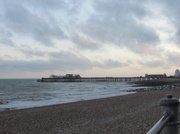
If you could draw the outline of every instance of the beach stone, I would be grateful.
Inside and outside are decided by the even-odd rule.
[[[180,88],[175,88],[177,89],[157,90],[145,92],[141,92],[134,94],[127,95],[114,97],[84,101],[48,106],[32,108],[15,110],[0,111],[0,127],[1,125],[0,133],[5,134],[9,134],[13,133],[18,134],[30,134],[28,133],[37,134],[143,134],[148,132],[161,117],[161,107],[158,101],[163,98],[168,94],[172,94],[174,98],[179,98],[180,94]]]

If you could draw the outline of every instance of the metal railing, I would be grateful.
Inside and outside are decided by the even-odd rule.
[[[155,124],[147,134],[159,134],[167,123],[170,119],[171,118],[171,114],[167,114],[169,113],[166,114]]]
[[[146,133],[149,134],[160,134],[162,130],[163,134],[178,134],[178,123],[179,125],[178,118],[178,111],[179,99],[173,98],[172,99],[172,95],[167,95],[167,98],[164,98],[160,100],[160,103],[163,109],[162,110],[162,115],[163,115],[161,119]]]

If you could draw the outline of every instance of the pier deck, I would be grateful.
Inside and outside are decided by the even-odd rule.
[[[84,77],[80,78],[43,78],[37,81],[40,82],[133,82],[140,81],[151,80],[158,79],[162,79],[164,78],[155,77],[157,78],[153,77],[154,78],[148,77]]]

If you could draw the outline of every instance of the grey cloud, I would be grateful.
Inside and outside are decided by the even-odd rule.
[[[34,7],[39,9],[40,10],[55,10],[64,9],[68,7],[68,3],[64,2],[66,1],[60,0],[62,1],[56,0],[44,0],[46,1],[42,0],[28,0],[26,3],[25,1],[26,5],[33,7],[32,8]]]
[[[165,64],[166,63],[162,60],[153,60],[151,61],[147,61],[143,63],[140,63],[143,65],[149,68],[163,67]]]
[[[9,4],[5,4],[6,8],[3,15],[3,19],[1,20],[4,24],[6,26],[15,32],[20,34],[24,36],[31,36],[37,41],[45,45],[52,45],[53,43],[53,39],[65,39],[66,37],[65,33],[62,30],[59,26],[58,24],[54,24],[53,22],[49,22],[45,19],[42,18],[47,15],[45,13],[43,17],[38,15],[37,13],[32,13],[25,7],[19,2],[20,3],[16,2],[15,1],[13,5]]]
[[[74,42],[78,48],[83,49],[95,50],[99,49],[101,45],[96,42],[93,41],[88,38],[87,38],[83,36],[81,36],[77,34],[73,34],[70,38],[71,38],[72,42]]]
[[[143,18],[147,13],[147,9],[146,11],[143,5],[143,1],[142,3],[140,3],[137,1],[130,0],[126,1],[114,1],[105,0],[103,1],[95,1],[94,4],[94,8],[99,14],[103,14],[105,16],[109,16],[109,18],[117,17],[115,18],[119,19],[123,16],[131,17],[135,16],[139,18]]]
[[[1,68],[0,72],[30,72],[28,71],[33,72],[37,72],[42,70],[42,71],[46,70],[46,68],[42,69],[44,68],[42,67],[46,65],[46,62],[42,61],[27,61],[11,60],[1,60],[0,64],[0,68]]]
[[[8,38],[1,38],[0,41],[0,43],[4,44],[2,45],[14,46],[14,44],[12,40]]]
[[[88,69],[92,68],[92,62],[86,58],[84,57],[80,57],[72,53],[65,51],[61,51],[59,52],[55,52],[49,53],[50,59],[50,64],[52,63],[53,66],[58,68],[60,69],[62,69],[60,68],[69,70],[80,69]]]
[[[41,50],[39,50],[35,48],[33,48],[27,45],[21,45],[18,47],[15,48],[20,52],[24,53],[26,56],[31,57],[36,56],[41,57],[46,55],[48,53]]]
[[[57,70],[62,71],[71,70],[75,70],[80,69],[80,70],[92,68],[92,64],[88,59],[80,57],[77,56],[68,52],[57,52],[59,53],[54,52],[56,53],[51,53],[49,54],[50,58],[49,60],[41,60],[27,61],[9,60],[0,60],[0,68],[1,68],[0,72],[42,72],[48,70]]]
[[[140,19],[150,14],[143,6],[144,5],[135,2],[129,1],[112,1],[114,2],[108,1],[105,2],[103,1],[99,2],[95,2],[95,9],[97,13],[92,15],[86,24],[82,27],[82,31],[90,37],[98,41],[105,43],[113,43],[119,46],[121,46],[125,45],[130,49],[134,51],[137,51],[133,49],[135,47],[147,45],[155,45],[159,42],[159,38],[155,31],[152,29],[140,23],[138,23],[136,19]]]
[[[163,14],[164,12],[163,16],[164,14],[168,19],[170,23],[170,25],[174,26],[175,27],[175,31],[176,31],[175,35],[171,40],[175,42],[178,46],[180,43],[180,20],[179,22],[180,17],[179,14],[180,10],[179,5],[180,5],[180,1],[178,0],[171,1],[167,0],[162,0],[164,1],[158,1],[163,7]]]
[[[180,66],[180,61],[179,63],[180,56],[180,52],[167,52],[166,56],[167,54],[167,59],[168,65],[173,66]]]
[[[0,28],[1,29],[0,36],[2,38],[12,38],[13,36],[13,35],[9,30],[3,29],[2,25]]]
[[[0,27],[1,30],[0,35],[0,43],[4,45],[13,46],[14,46],[14,43],[12,39],[11,39],[13,36],[11,32],[7,30],[3,29],[3,27]]]
[[[97,62],[95,65],[96,66],[102,68],[117,68],[126,67],[130,65],[132,63],[130,61],[124,62],[122,62],[110,59],[108,59],[102,63]]]
[[[112,68],[129,66],[132,63],[128,62],[126,63],[109,59],[103,62],[104,63],[97,62],[93,62],[88,59],[84,57],[80,57],[72,53],[65,51],[61,51],[59,52],[52,52],[48,54],[49,56],[49,60],[35,60],[31,61],[7,60],[0,59],[0,68],[1,68],[0,72],[39,72],[55,70],[63,71],[72,70],[81,70],[90,69],[94,67],[107,68]]]

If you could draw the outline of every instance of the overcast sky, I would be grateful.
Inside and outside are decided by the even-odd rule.
[[[143,76],[147,73],[152,74],[156,73],[161,74],[174,75],[175,70],[180,68],[180,15],[179,0],[171,1],[167,0],[84,0],[0,0],[0,74],[0,78],[35,78],[48,77],[52,74],[62,75],[68,73],[82,74],[80,76]]]

